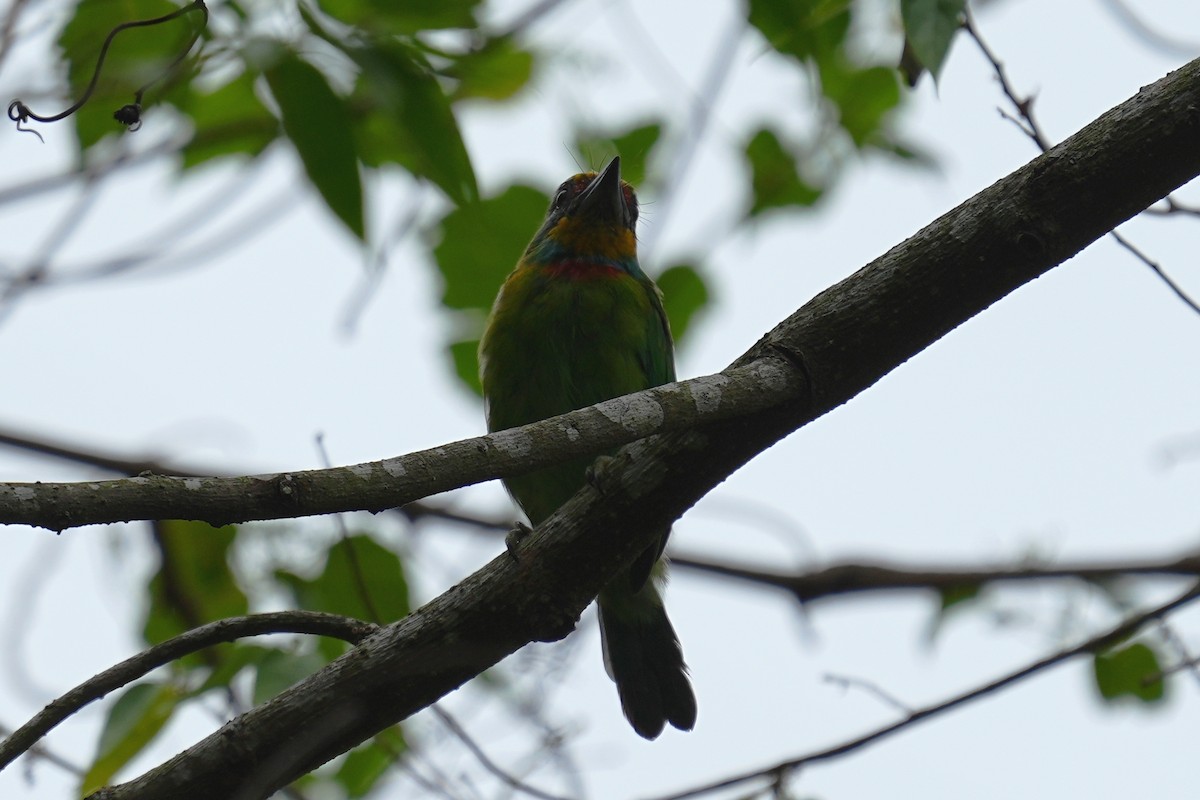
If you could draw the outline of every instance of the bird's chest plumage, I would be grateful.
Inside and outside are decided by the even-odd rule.
[[[493,430],[525,424],[658,384],[647,373],[645,355],[649,325],[661,324],[646,287],[639,280],[616,268],[565,266],[560,270],[518,271],[510,278],[499,297],[481,347],[482,378],[489,405],[489,427]]]

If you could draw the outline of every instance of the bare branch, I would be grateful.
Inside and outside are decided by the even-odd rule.
[[[551,794],[523,782],[496,764],[470,736],[466,730],[447,712],[436,704],[430,708],[438,718],[471,753],[482,766],[490,773],[511,788],[542,800],[567,800],[560,796]]]
[[[898,721],[841,744],[750,772],[745,773],[678,793],[659,797],[654,800],[683,800],[755,781],[777,782],[804,766],[838,757],[862,748],[904,729],[955,708],[998,691],[1078,656],[1100,652],[1139,631],[1147,622],[1158,619],[1200,597],[1200,584],[1196,584],[1183,594],[1153,609],[1133,615],[1118,625],[1073,647],[1065,649],[991,682],[938,703],[914,710]]]
[[[81,525],[144,519],[195,519],[217,525],[254,519],[270,519],[357,510],[382,511],[449,489],[519,473],[589,453],[600,452],[646,436],[685,429],[777,406],[799,396],[803,382],[793,369],[778,359],[765,358],[715,375],[663,386],[512,430],[465,440],[387,460],[331,469],[228,478],[146,475],[118,480],[77,483],[0,483],[0,523],[30,524],[60,530]]]
[[[717,561],[672,555],[672,565],[784,590],[801,603],[851,593],[887,591],[924,590],[943,591],[1000,582],[1020,582],[1058,580],[1077,580],[1100,582],[1135,576],[1170,576],[1185,577],[1200,576],[1200,555],[1190,554],[1180,557],[1156,560],[1075,563],[1050,566],[1031,565],[1016,567],[943,568],[903,567],[866,563],[845,563],[802,574],[781,572],[734,565]]]
[[[1049,150],[1051,145],[1038,123],[1033,111],[1034,96],[1020,97],[1013,86],[1003,65],[978,32],[968,6],[965,10],[964,29],[976,43],[980,50],[991,65],[1005,95],[1016,111],[1017,117],[1001,109],[1001,115],[1012,122],[1035,143],[1042,152]],[[1145,265],[1171,289],[1173,293],[1193,311],[1200,315],[1200,304],[1194,300],[1153,261],[1119,232],[1112,230],[1109,235]],[[1142,213],[1161,214],[1196,214],[1200,212],[1177,202],[1169,194],[1162,199],[1167,204],[1165,209],[1146,208]]]
[[[350,618],[321,612],[301,611],[284,611],[226,619],[200,626],[150,648],[94,676],[55,700],[0,744],[0,770],[29,749],[50,730],[88,704],[164,665],[190,654],[217,644],[231,642],[246,637],[278,633],[298,633],[333,637],[356,644],[379,627],[373,624]]]

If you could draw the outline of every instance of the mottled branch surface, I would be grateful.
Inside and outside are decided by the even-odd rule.
[[[94,798],[259,798],[437,699],[531,640],[554,640],[566,634],[603,584],[656,534],[742,464],[792,431],[846,401],[975,314],[1065,260],[1120,223],[1200,173],[1200,59],[1142,91],[1071,138],[969,200],[838,285],[822,293],[764,337],[735,366],[769,363],[775,380],[802,387],[789,399],[754,413],[631,443],[570,501],[523,543],[520,560],[501,556],[415,613],[373,635],[331,665],[135,780],[94,794]],[[370,508],[372,503],[351,504],[348,489],[340,508]],[[794,380],[780,376],[783,364],[794,368]],[[154,478],[143,488],[162,492]]]
[[[153,519],[201,520],[214,525],[352,511],[383,511],[447,490],[528,471],[585,454],[601,452],[644,437],[754,413],[797,397],[803,387],[793,368],[777,359],[765,359],[737,368],[619,398],[520,428],[463,440],[389,459],[335,468],[249,476],[211,477],[148,474],[113,480],[65,483],[0,483],[0,524],[28,524],[59,531],[83,525]],[[126,467],[134,462],[107,460],[105,466]]]

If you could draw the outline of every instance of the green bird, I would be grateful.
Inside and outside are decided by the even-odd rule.
[[[616,157],[601,171],[576,174],[558,187],[544,222],[496,297],[479,349],[481,377],[486,402],[489,432],[516,427],[675,380],[672,340],[659,289],[639,267],[636,250],[637,196],[620,175],[620,159]],[[681,730],[692,730],[698,711],[677,637],[664,608],[660,591],[664,578],[662,555],[670,530],[663,530],[656,542],[601,590],[598,600],[605,665],[618,690],[624,714],[639,735],[654,740],[668,723]],[[506,480],[504,484],[536,527],[581,488],[593,458],[582,458]]]

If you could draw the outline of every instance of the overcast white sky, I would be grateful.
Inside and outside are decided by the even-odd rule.
[[[1160,449],[1200,431],[1200,319],[1112,241],[1103,241],[960,328],[850,403],[785,440],[722,485],[677,525],[672,544],[680,550],[797,569],[854,556],[917,562],[1014,562],[1032,553],[1061,558],[1165,556],[1196,546],[1200,456],[1164,467]],[[241,168],[225,167],[177,185],[160,166],[131,173],[108,186],[54,263],[67,267],[122,253],[197,206],[229,223],[283,191],[288,212],[261,235],[202,266],[30,294],[0,324],[0,422],[98,447],[259,471],[320,466],[312,437],[320,431],[336,464],[377,459],[477,434],[484,429],[479,404],[454,383],[441,352],[448,324],[431,310],[440,290],[418,241],[399,247],[352,336],[340,324],[363,275],[357,249],[297,179],[291,155],[274,151],[253,183]],[[575,750],[591,797],[632,798],[667,792],[837,743],[893,719],[895,711],[864,691],[844,691],[821,680],[827,672],[871,681],[911,707],[946,697],[1058,649],[1067,594],[1048,588],[999,595],[1018,623],[1002,628],[977,614],[954,621],[932,649],[925,644],[932,599],[877,597],[820,604],[801,614],[784,598],[679,571],[667,596],[701,702],[697,730],[646,743],[629,732],[602,667],[593,622],[587,617],[551,709],[578,730]],[[710,135],[682,182],[682,199],[665,221],[648,201],[642,231],[666,261],[703,246],[717,301],[678,358],[683,378],[719,370],[803,302],[1034,156],[1033,145],[995,111],[1003,98],[972,42],[959,38],[937,92],[926,79],[901,119],[908,137],[937,157],[939,170],[919,171],[874,158],[857,166],[818,214],[770,218],[751,236],[713,238],[744,207],[735,144],[765,118],[803,125],[797,78],[750,38],[740,47]],[[1174,680],[1164,710],[1101,708],[1081,661],[800,776],[793,785],[800,797],[1046,798],[1105,796],[1192,797],[1200,699],[1191,677]],[[534,29],[535,40],[588,50],[599,66],[547,75],[514,110],[470,109],[462,119],[485,192],[516,176],[550,187],[574,171],[560,109],[613,125],[664,108],[681,113],[698,83],[738,5],[724,2],[611,3],[577,0]],[[118,527],[52,534],[6,528],[0,586],[0,723],[15,727],[54,696],[136,650],[132,625],[149,562],[138,530]],[[1098,0],[1005,0],[978,15],[978,24],[1022,91],[1037,93],[1038,118],[1054,141],[1063,138],[1189,58],[1140,41]],[[1154,218],[1129,224],[1126,232],[1198,298],[1200,223]],[[72,202],[58,193],[0,215],[3,267],[21,267]],[[485,562],[500,546],[444,531],[445,548],[423,547],[415,565],[421,591],[431,595]],[[4,185],[60,169],[69,148],[65,131],[47,126],[45,147],[9,128],[0,131]],[[1200,47],[1200,16],[1191,0],[1161,0],[1136,5],[1155,28]],[[67,797],[73,782],[39,764],[30,784],[21,768],[0,774],[0,798]],[[0,481],[77,479],[89,475],[76,468],[0,450]],[[92,752],[100,713],[94,710],[50,735],[46,744],[82,763]],[[485,713],[472,729],[501,764],[524,754],[522,738]],[[43,65],[25,48],[0,72],[0,96],[27,87]],[[507,514],[508,500],[496,484],[454,493],[460,508]],[[196,711],[170,729],[160,757],[204,735],[212,720]],[[378,185],[378,231],[404,210],[409,183]],[[628,24],[633,13],[679,76],[666,74]],[[1200,616],[1184,614],[1176,630],[1195,647],[1200,639]],[[1095,600],[1077,610],[1097,623],[1109,619]],[[312,535],[336,536],[330,520],[317,520]],[[203,205],[218,190],[229,199],[216,209]],[[138,137],[156,137],[151,118]]]

